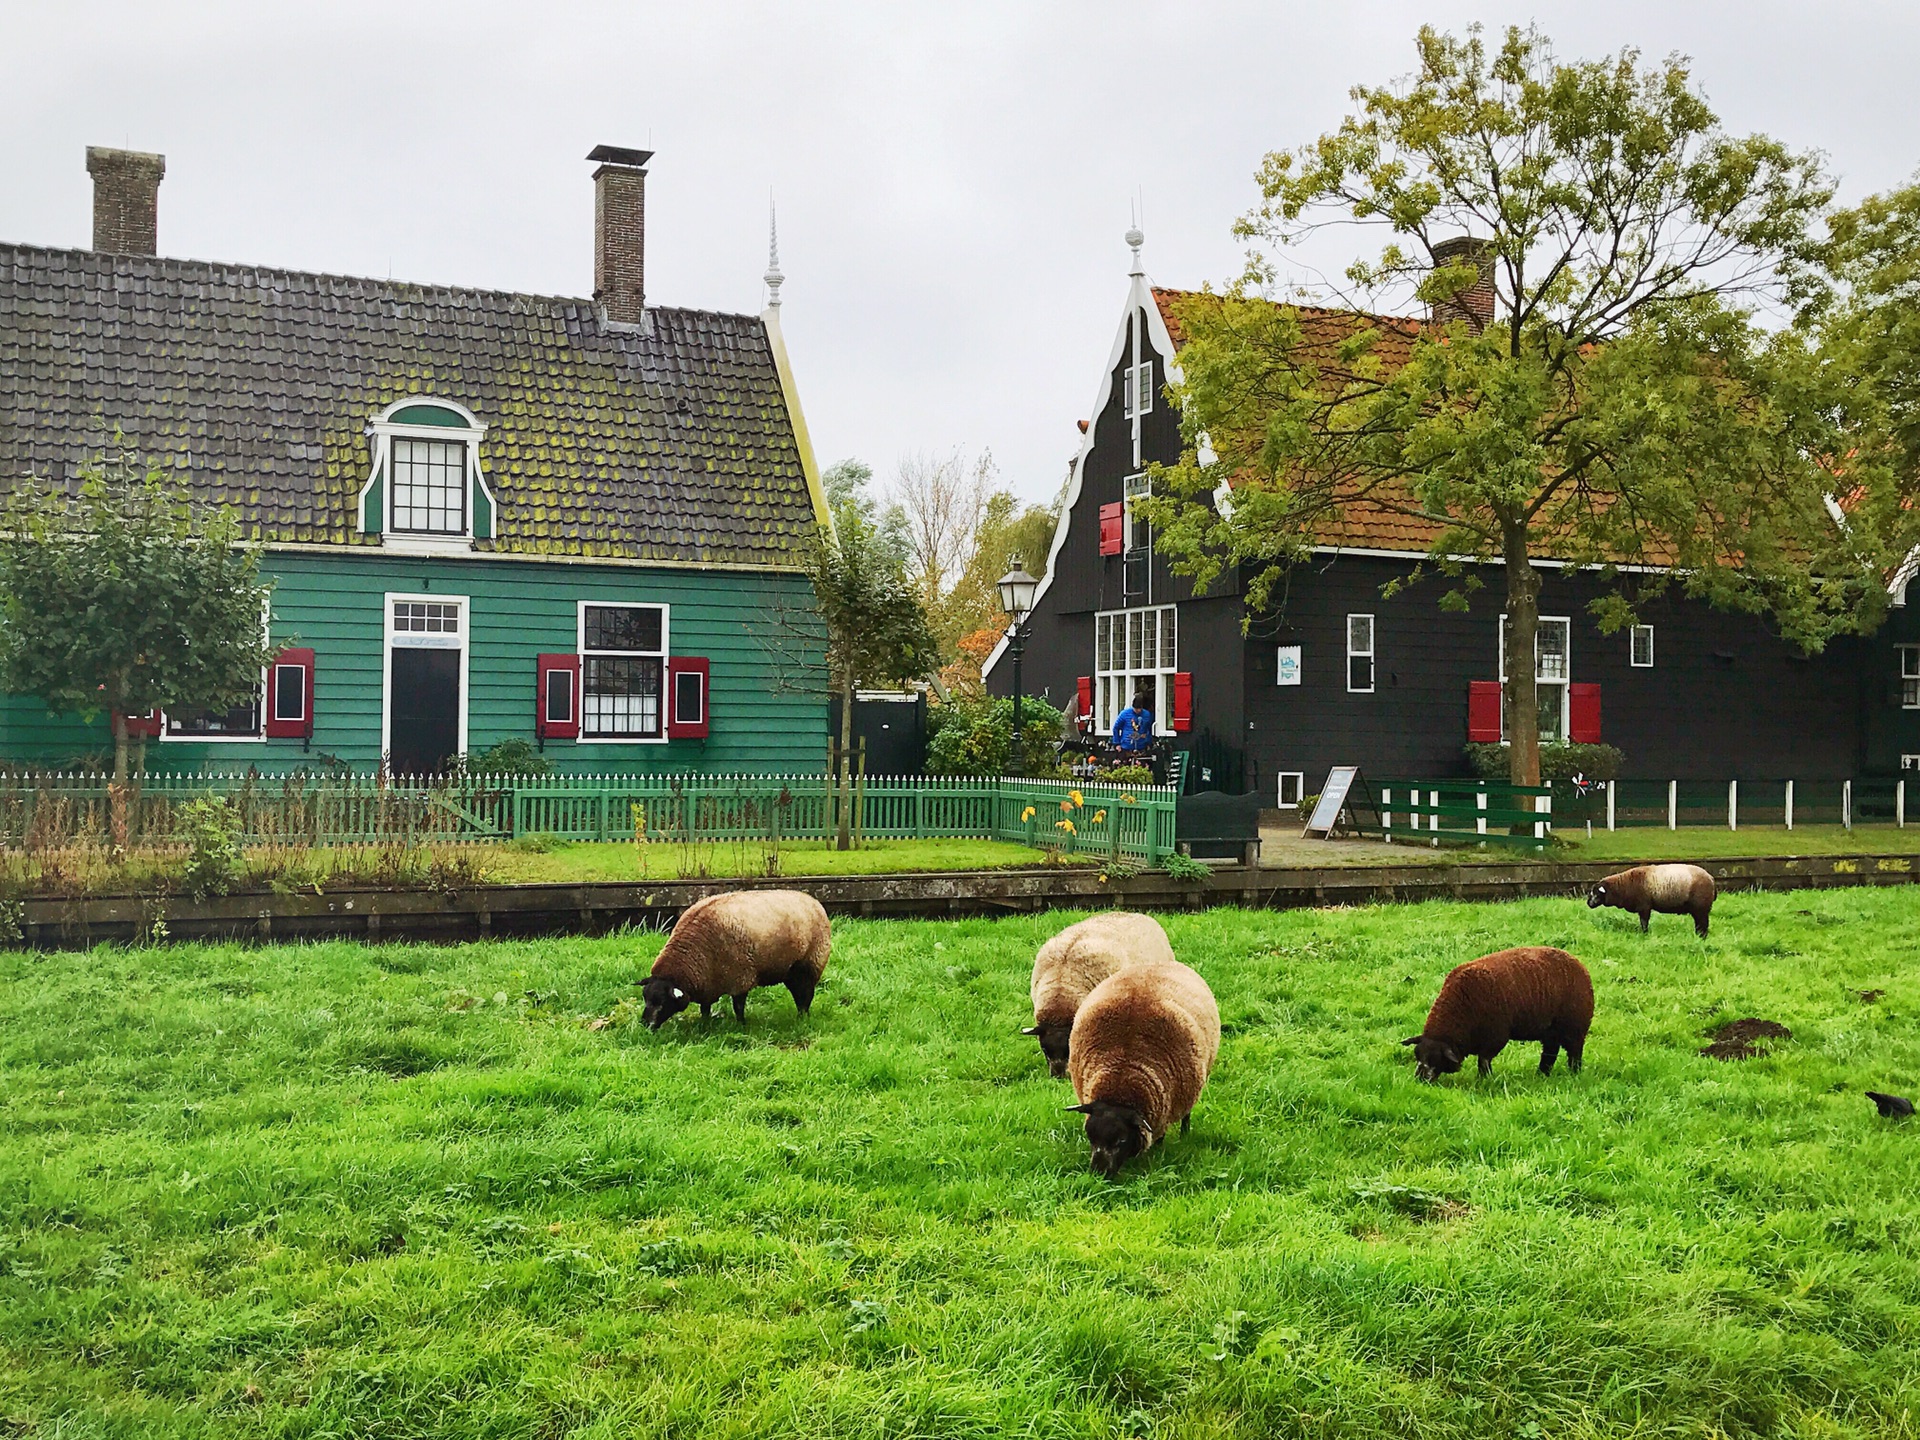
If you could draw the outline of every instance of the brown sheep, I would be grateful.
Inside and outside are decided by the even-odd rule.
[[[1453,968],[1428,1014],[1423,1033],[1401,1042],[1416,1049],[1417,1077],[1424,1082],[1459,1071],[1467,1055],[1477,1055],[1480,1077],[1490,1075],[1493,1058],[1510,1042],[1541,1042],[1540,1074],[1549,1074],[1560,1050],[1565,1047],[1568,1071],[1579,1073],[1594,1006],[1592,983],[1584,964],[1565,951],[1548,947],[1521,947],[1500,951]]]
[[[642,987],[644,1023],[653,1030],[693,1002],[700,1004],[703,1018],[711,1018],[712,1006],[723,997],[731,997],[737,1018],[744,1024],[746,995],[756,987],[784,984],[792,994],[800,1015],[806,1015],[830,953],[829,921],[822,905],[810,895],[796,891],[756,890],[706,897],[684,910]]]
[[[1075,1014],[1093,988],[1125,964],[1151,960],[1173,960],[1173,953],[1163,927],[1149,916],[1124,912],[1109,912],[1090,917],[1059,932],[1041,947],[1035,959],[1030,988],[1035,1023],[1021,1033],[1037,1037],[1053,1078],[1065,1077],[1070,1049],[1070,1036]]]
[[[1127,1160],[1154,1146],[1177,1119],[1183,1132],[1219,1052],[1220,1026],[1217,1004],[1205,982],[1190,968],[1171,959],[1128,965],[1098,984],[1082,1004],[1073,1022],[1068,1070],[1079,1104],[1067,1108],[1084,1116],[1094,1172],[1113,1177]]]
[[[1648,932],[1651,912],[1692,916],[1697,935],[1704,938],[1708,935],[1710,913],[1717,893],[1714,878],[1700,866],[1685,864],[1642,865],[1607,877],[1597,884],[1588,896],[1588,908],[1613,907],[1639,914],[1642,932]]]

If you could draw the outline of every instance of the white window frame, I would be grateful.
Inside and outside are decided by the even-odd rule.
[[[1912,770],[1920,770],[1920,754],[1912,753],[1903,753],[1900,758],[1900,767],[1901,771]]]
[[[1129,704],[1134,688],[1151,681],[1154,698],[1155,736],[1174,735],[1172,724],[1173,677],[1178,671],[1178,648],[1179,630],[1176,605],[1159,605],[1098,612],[1095,617],[1094,692],[1095,724],[1101,736],[1109,736],[1120,712]],[[1130,617],[1154,616],[1154,665],[1136,664],[1131,647],[1135,628]],[[1110,661],[1112,633],[1118,629],[1125,649],[1121,666],[1101,666],[1101,634],[1107,631]],[[1144,619],[1140,627],[1141,652],[1137,658],[1144,662]]]
[[[1130,419],[1153,412],[1153,361],[1150,357],[1125,369],[1123,387],[1123,417]]]
[[[664,744],[668,742],[673,699],[670,668],[671,646],[671,607],[663,602],[584,599],[577,602],[576,654],[580,662],[580,679],[577,698],[580,744],[607,745]],[[661,670],[661,696],[659,734],[655,736],[608,736],[588,734],[586,716],[586,675],[588,658],[630,656],[644,656],[646,652],[589,651],[586,646],[585,616],[588,607],[618,609],[653,609],[661,612],[661,648],[659,654]]]
[[[269,665],[266,674],[266,694],[263,718],[263,729],[266,722],[306,724],[311,720],[309,701],[309,681],[310,667],[306,664],[285,662],[276,660]],[[294,671],[300,676],[298,691],[300,699],[300,714],[288,716],[278,713],[279,676],[282,671]]]
[[[1630,627],[1630,668],[1653,668],[1655,663],[1654,656],[1654,627],[1650,624],[1637,624]],[[1644,637],[1644,658],[1641,658],[1642,652],[1641,643]]]
[[[1144,520],[1136,521],[1134,514],[1134,501],[1150,496],[1150,476],[1143,471],[1127,475],[1123,480],[1123,554],[1151,548],[1151,526]],[[1135,523],[1146,533],[1140,544],[1135,543]]]
[[[1346,672],[1345,678],[1347,693],[1368,694],[1375,693],[1377,686],[1377,616],[1367,612],[1351,612],[1345,616]],[[1365,658],[1368,664],[1367,685],[1358,687],[1354,683],[1354,659]],[[1365,649],[1356,648],[1353,623],[1358,620],[1365,620],[1367,629]]]
[[[1304,772],[1280,771],[1277,777],[1276,801],[1279,809],[1298,809],[1304,795]],[[1291,791],[1292,799],[1287,798]]]
[[[222,735],[170,734],[168,721],[165,712],[161,712],[161,725],[157,740],[164,744],[265,744],[267,740],[266,730],[267,708],[271,704],[270,681],[275,661],[262,669],[259,694],[260,699],[256,709],[258,724],[255,733]],[[271,622],[271,599],[262,608],[262,627],[261,632],[263,643],[269,639]]]
[[[461,404],[429,395],[412,395],[387,405],[367,426],[372,458],[367,478],[356,497],[356,528],[364,532],[366,497],[375,480],[384,476],[385,484],[380,538],[383,548],[416,553],[469,552],[473,543],[473,488],[477,485],[485,495],[498,534],[499,506],[479,460],[480,444],[489,427]],[[462,494],[464,528],[460,533],[401,530],[394,524],[396,483],[393,443],[395,439],[423,440],[465,444],[465,487]],[[401,411],[416,406],[438,408],[463,418],[464,426],[397,423],[390,418]]]
[[[390,754],[392,731],[392,651],[405,648],[459,649],[460,700],[458,717],[456,757],[468,755],[469,737],[468,719],[471,700],[469,671],[472,619],[470,596],[436,593],[386,592],[383,597],[383,644],[381,658],[382,695],[380,752],[384,764]],[[397,603],[423,603],[455,606],[458,611],[458,626],[456,634],[396,629],[394,608]]]
[[[1901,686],[1901,706],[1905,709],[1920,709],[1920,645],[1906,644],[1896,646]]]
[[[1542,615],[1537,617],[1535,642],[1536,664],[1535,689],[1543,685],[1557,686],[1560,692],[1560,713],[1558,737],[1553,737],[1559,744],[1568,741],[1570,734],[1570,693],[1572,681],[1571,617]],[[1540,635],[1547,626],[1561,626],[1566,636],[1565,655],[1565,675],[1557,677],[1542,676],[1540,666]],[[1502,744],[1510,739],[1505,732],[1506,715],[1505,688],[1507,681],[1507,655],[1505,645],[1508,617],[1504,612],[1500,618],[1498,637],[1499,678],[1502,689]]]

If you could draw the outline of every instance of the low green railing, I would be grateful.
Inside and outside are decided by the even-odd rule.
[[[0,846],[41,847],[88,839],[148,846],[180,843],[181,806],[201,796],[220,795],[233,807],[237,832],[245,844],[322,845],[499,841],[540,832],[576,841],[743,842],[830,838],[838,833],[841,800],[826,775],[679,775],[474,777],[398,781],[367,775],[158,774],[132,785],[117,818],[104,776],[50,772],[0,774]],[[1046,780],[863,776],[856,780],[848,822],[852,833],[864,839],[983,838],[1155,864],[1174,848],[1174,789]]]
[[[1538,849],[1549,844],[1553,821],[1551,788],[1525,787],[1470,780],[1383,781],[1377,786],[1384,833],[1388,841],[1467,844],[1491,843]]]

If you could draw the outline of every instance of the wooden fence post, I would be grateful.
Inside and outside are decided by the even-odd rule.
[[[1487,822],[1485,812],[1488,807],[1488,792],[1484,787],[1476,791],[1476,807],[1481,812],[1476,821],[1477,833],[1483,836],[1487,833]]]
[[[1668,790],[1668,827],[1670,831],[1677,830],[1677,780],[1670,780]]]
[[[1737,780],[1730,780],[1728,790],[1728,824],[1730,831],[1737,829]]]
[[[1899,779],[1896,785],[1896,824],[1898,828],[1904,828],[1905,818],[1905,779]]]
[[[1616,782],[1610,779],[1607,783],[1607,818],[1606,827],[1609,832],[1613,832],[1616,828]]]
[[[1842,811],[1843,827],[1849,831],[1853,828],[1852,783],[1850,779],[1843,782]]]
[[[1785,782],[1784,818],[1786,830],[1791,831],[1794,827],[1794,781],[1790,779]]]

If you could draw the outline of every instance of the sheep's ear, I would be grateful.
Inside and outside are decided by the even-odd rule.
[[[1072,1113],[1091,1113],[1093,1108],[1092,1104],[1077,1104],[1072,1106],[1064,1107],[1064,1111]]]
[[[1400,1043],[1403,1046],[1415,1046],[1422,1037],[1418,1035],[1404,1038]]]
[[[1019,1033],[1025,1036],[1036,1036],[1040,1033],[1040,1029],[1037,1025],[1023,1028]]]

